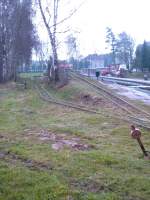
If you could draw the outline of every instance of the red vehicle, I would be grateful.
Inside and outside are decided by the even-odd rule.
[[[101,73],[102,76],[105,76],[109,74],[112,76],[119,77],[124,77],[125,75],[126,69],[125,68],[121,68],[121,66],[119,65],[110,65],[110,66],[102,70]]]
[[[111,69],[107,68],[103,70],[102,69],[101,74],[102,76],[106,76],[106,75],[110,74],[110,70]]]

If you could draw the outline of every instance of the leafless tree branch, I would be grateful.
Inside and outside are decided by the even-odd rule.
[[[85,2],[87,0],[85,0],[76,8],[66,17],[58,22],[53,24],[53,25],[49,28],[54,27],[63,23],[72,17],[80,8]]]

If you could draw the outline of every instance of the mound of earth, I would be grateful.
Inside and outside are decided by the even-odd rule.
[[[108,102],[108,100],[101,97],[93,96],[91,94],[85,93],[80,93],[79,95],[78,93],[78,97],[77,95],[75,101],[79,101],[77,102],[85,105],[95,106],[99,106],[102,107],[107,106],[108,109],[108,107],[112,108],[112,103],[110,102]]]

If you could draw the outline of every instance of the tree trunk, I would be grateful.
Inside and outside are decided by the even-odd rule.
[[[0,82],[1,84],[4,80],[3,73],[3,59],[1,53],[0,54]]]
[[[1,40],[0,44],[1,42],[0,49],[0,82],[5,82],[3,81],[7,80],[7,75],[6,70],[7,72],[6,63],[6,59],[7,53],[6,55],[6,51],[5,47],[6,49],[5,38],[5,34],[3,33],[2,32],[0,40]]]

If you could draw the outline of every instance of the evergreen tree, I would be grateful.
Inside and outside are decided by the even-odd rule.
[[[142,46],[142,53],[141,57],[142,65],[142,71],[145,69],[149,69],[150,67],[150,54],[149,56],[150,52],[150,47],[146,41],[145,40]]]
[[[134,65],[136,68],[137,70],[137,68],[140,69],[141,69],[142,63],[142,45],[138,45],[136,48],[135,54]]]
[[[150,71],[150,42],[148,42],[144,41],[142,45],[141,44],[136,47],[135,58],[135,67],[141,69],[143,72],[146,69]]]

